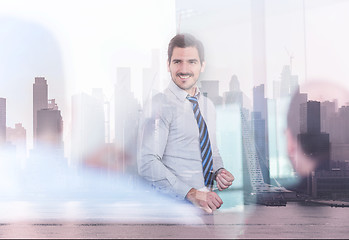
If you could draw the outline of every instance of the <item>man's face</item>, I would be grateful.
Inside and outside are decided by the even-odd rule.
[[[172,57],[168,65],[168,71],[170,72],[172,79],[177,86],[182,89],[186,91],[191,95],[195,95],[196,84],[198,80],[200,73],[204,71],[205,61],[201,64],[198,51],[196,47],[189,47],[183,48],[175,47],[173,50]]]

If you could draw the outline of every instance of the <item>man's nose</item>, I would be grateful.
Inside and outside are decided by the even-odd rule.
[[[180,72],[185,73],[189,71],[190,69],[190,67],[188,63],[182,63],[180,66]]]

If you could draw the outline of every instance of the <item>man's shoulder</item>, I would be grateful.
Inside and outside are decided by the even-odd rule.
[[[164,90],[164,91],[156,93],[157,94],[153,95],[152,99],[153,103],[154,101],[162,103],[164,103],[168,101],[168,94],[166,94],[166,90]]]
[[[154,112],[158,113],[166,111],[167,113],[166,109],[167,109],[171,107],[171,101],[165,91],[161,92],[159,92],[155,94],[147,101],[146,102],[144,106],[144,109],[147,109],[154,113]]]
[[[158,108],[163,108],[170,105],[170,100],[168,94],[165,93],[167,92],[159,92],[152,96],[152,97],[150,101],[153,108],[155,107]]]

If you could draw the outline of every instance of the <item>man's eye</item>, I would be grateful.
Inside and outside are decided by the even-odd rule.
[[[190,61],[190,64],[196,64],[198,62],[196,61]]]

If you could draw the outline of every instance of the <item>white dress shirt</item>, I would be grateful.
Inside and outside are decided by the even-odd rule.
[[[167,89],[162,93],[155,95],[145,107],[142,116],[140,124],[139,145],[139,152],[137,161],[139,174],[149,181],[159,190],[175,196],[183,200],[191,188],[200,189],[205,188],[204,182],[198,125],[193,112],[192,103],[187,99],[188,93],[180,88],[171,80]],[[195,95],[198,99],[200,110],[207,126],[210,139],[213,159],[213,173],[224,166],[216,144],[216,118],[214,105],[207,97],[203,96],[197,88]]]

